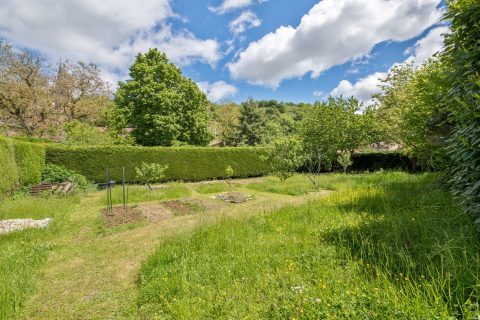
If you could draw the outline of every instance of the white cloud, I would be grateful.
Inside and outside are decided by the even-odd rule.
[[[138,52],[154,46],[166,52],[172,61],[182,64],[201,62],[213,65],[221,58],[219,51],[220,47],[216,40],[196,38],[193,34],[187,31],[173,32],[166,22],[167,18],[179,18],[172,11],[169,0],[144,0],[140,3],[128,0],[71,0],[67,1],[49,0],[1,0],[0,13],[0,35],[17,45],[36,49],[52,58],[60,57],[72,60],[81,60],[98,64],[104,72],[107,79],[121,78]]]
[[[379,86],[381,82],[380,79],[384,79],[387,75],[387,73],[377,72],[359,80],[353,84],[346,80],[342,80],[335,89],[331,91],[330,95],[337,97],[341,95],[348,97],[354,96],[359,100],[368,105],[374,104],[374,99],[371,99],[372,95],[381,92]],[[443,35],[450,32],[450,28],[442,26],[433,29],[424,37],[416,42],[414,46],[405,52],[412,55],[404,62],[411,63],[417,67],[436,53],[440,52],[443,48]],[[395,63],[390,69],[396,65]]]
[[[450,29],[445,26],[441,26],[443,27],[438,27],[431,30],[429,32],[425,37],[417,41],[413,47],[408,49],[405,53],[408,54],[412,54],[412,56],[407,59],[407,62],[413,62],[417,66],[421,65],[422,63],[435,54],[443,50],[444,44],[444,36],[442,35],[449,33]]]
[[[222,3],[217,7],[213,7],[211,6],[207,8],[212,12],[219,14],[224,14],[227,12],[232,11],[250,6],[255,2],[252,0],[222,0]],[[260,3],[266,2],[268,0],[257,0],[259,4]]]
[[[331,91],[330,95],[334,97],[342,96],[346,98],[353,96],[360,101],[365,103],[366,105],[370,105],[374,103],[374,99],[371,99],[372,95],[380,91],[378,87],[381,81],[380,79],[384,79],[387,75],[387,73],[377,72],[359,80],[354,84],[346,80],[342,80],[339,84],[335,89]]]
[[[405,41],[416,36],[441,18],[441,10],[436,8],[442,0],[404,0],[400,1],[378,0],[323,0],[314,6],[301,20],[300,24],[295,28],[291,26],[282,26],[275,31],[252,43],[241,53],[237,61],[228,65],[231,75],[237,79],[244,79],[251,83],[275,88],[285,79],[301,77],[310,72],[314,78],[333,66],[366,56],[376,44],[385,41]]]
[[[214,102],[217,102],[228,97],[234,96],[238,91],[236,87],[223,81],[219,81],[212,83],[205,81],[203,82],[198,82],[197,84],[202,91],[207,95],[208,99]]]
[[[315,97],[322,97],[324,93],[321,91],[314,91],[313,94]]]
[[[229,11],[235,10],[241,8],[249,6],[252,4],[252,0],[223,0],[221,4],[217,7],[209,7],[210,12],[211,11],[219,14],[223,14]]]
[[[235,34],[239,34],[244,32],[248,29],[249,29],[261,26],[261,21],[254,12],[253,12],[249,10],[245,11],[239,16],[235,19],[230,22],[229,25],[230,31],[234,33]]]

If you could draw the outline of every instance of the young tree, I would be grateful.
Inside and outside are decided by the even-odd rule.
[[[149,146],[169,146],[177,144],[202,145],[207,145],[212,137],[208,129],[208,116],[207,111],[208,101],[205,95],[192,80],[182,76],[180,69],[168,61],[167,56],[156,49],[150,49],[147,53],[138,55],[135,62],[130,68],[130,80],[119,83],[119,87],[115,95],[117,113],[125,117],[124,123],[134,128],[133,135],[138,144]]]
[[[268,156],[263,158],[271,167],[271,172],[280,178],[281,181],[284,181],[293,175],[299,167],[301,167],[304,163],[304,155],[301,141],[296,137],[290,136],[280,138],[275,141],[271,150]]]
[[[249,99],[242,103],[240,111],[238,129],[240,142],[252,146],[260,144],[263,142],[265,126],[267,122],[264,110],[259,108],[257,103],[254,99]]]
[[[141,182],[147,186],[150,191],[154,191],[153,190],[150,184],[157,182],[162,182],[165,177],[165,172],[169,166],[167,165],[163,165],[156,163],[150,163],[142,162],[141,167],[135,167],[136,175],[137,179]]]

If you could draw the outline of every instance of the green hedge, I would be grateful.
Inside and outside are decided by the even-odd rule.
[[[403,153],[399,152],[376,152],[372,153],[360,153],[356,154],[352,157],[353,165],[349,169],[349,171],[376,171],[381,169],[388,170],[394,170],[398,169],[400,170],[411,171],[415,169],[413,167],[414,163],[411,158]]]
[[[15,155],[14,146],[12,141],[8,139],[0,138],[0,169],[1,167],[0,176],[0,196],[8,193],[14,190],[18,185],[19,180],[17,166],[15,160]]]
[[[224,171],[227,165],[231,165],[234,171],[234,177],[244,177],[259,176],[268,173],[268,165],[259,158],[266,154],[269,149],[256,147],[222,148],[190,147],[137,147],[115,146],[73,147],[68,147],[56,145],[47,145],[46,163],[61,165],[77,172],[96,182],[102,182],[106,180],[106,169],[109,169],[110,178],[117,181],[121,181],[121,168],[125,167],[127,181],[136,182],[135,167],[140,167],[142,162],[168,164],[166,175],[166,180],[187,180],[191,181],[211,179],[224,177]]]
[[[15,158],[17,166],[20,185],[29,185],[36,184],[41,182],[41,177],[45,164],[46,151],[44,146],[37,144],[20,141],[14,141]]]

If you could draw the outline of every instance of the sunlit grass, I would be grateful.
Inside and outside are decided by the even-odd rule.
[[[23,301],[34,289],[38,270],[46,260],[49,252],[53,249],[47,241],[59,231],[65,214],[70,211],[78,203],[80,198],[78,195],[60,197],[23,197],[19,199],[8,199],[0,203],[0,220],[7,219],[25,218],[42,219],[49,217],[53,218],[53,222],[47,229],[35,230],[34,229],[16,232],[5,235],[0,235],[0,319],[12,319],[19,310]]]
[[[195,189],[198,193],[205,194],[217,193],[226,192],[231,190],[231,187],[226,183],[228,182],[217,182],[215,183],[206,183],[198,184],[195,188]],[[233,182],[231,184],[232,188],[238,188],[240,185]]]
[[[140,277],[140,290],[138,315],[145,318],[199,318],[344,319],[422,319],[474,318],[478,313],[478,306],[475,302],[480,293],[478,288],[480,267],[478,234],[470,218],[462,213],[448,194],[437,189],[434,185],[437,178],[432,175],[411,175],[399,173],[382,173],[356,176],[330,175],[320,178],[339,191],[324,199],[299,207],[284,208],[272,214],[259,216],[246,221],[226,220],[216,225],[202,228],[191,234],[181,235],[161,245],[155,254],[143,264]],[[299,186],[306,180],[298,178],[285,182]],[[269,177],[268,184],[273,185],[274,179]]]

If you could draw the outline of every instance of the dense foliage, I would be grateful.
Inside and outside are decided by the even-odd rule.
[[[17,140],[2,138],[0,136],[0,166],[1,170],[0,181],[0,196],[10,193],[20,186],[25,186],[38,183],[41,181],[41,174],[45,164],[45,148],[41,145]]]
[[[115,96],[117,127],[128,126],[133,126],[133,136],[138,144],[146,146],[170,146],[178,144],[197,145],[207,145],[212,137],[208,130],[207,99],[205,95],[192,80],[183,76],[179,68],[168,61],[167,56],[156,49],[151,49],[147,53],[138,55],[135,62],[130,68],[130,75],[131,79],[126,82],[121,82]]]
[[[29,185],[36,184],[41,182],[41,175],[45,165],[45,159],[46,151],[44,146],[37,144],[25,142],[14,140],[15,155],[15,159],[18,170],[19,180],[19,184],[24,186]]]
[[[367,109],[363,114],[358,114],[362,107],[358,100],[353,97],[347,100],[341,97],[337,99],[330,97],[327,102],[318,102],[306,112],[300,124],[299,132],[306,154],[307,162],[315,163],[319,169],[323,167],[331,168],[337,158],[338,152],[347,152],[351,155],[360,148],[368,145],[376,141],[376,129],[374,124],[371,110]]]
[[[466,210],[476,217],[480,223],[480,39],[480,2],[476,0],[456,0],[449,2],[448,12],[445,17],[451,24],[452,33],[446,37],[446,50],[444,58],[449,65],[451,71],[447,74],[452,83],[448,93],[448,108],[450,119],[454,126],[451,136],[448,141],[448,153],[451,160],[451,178],[454,194],[460,198]]]
[[[135,168],[140,167],[143,162],[150,163],[158,163],[169,166],[165,173],[166,180],[202,180],[224,177],[224,170],[227,165],[231,165],[235,173],[235,177],[246,177],[263,175],[269,171],[269,165],[259,159],[266,154],[268,149],[259,147],[255,148],[248,147],[228,148],[178,147],[138,147],[116,146],[80,147],[64,147],[50,144],[47,148],[47,163],[61,165],[84,175],[90,180],[102,183],[106,178],[106,169],[109,169],[110,178],[119,181],[121,180],[122,167],[125,167],[127,182],[137,182]]]
[[[52,164],[47,164],[44,169],[42,173],[42,181],[47,182],[53,183],[72,182],[75,186],[75,187],[79,189],[84,190],[88,187],[89,183],[85,176],[61,166]]]
[[[11,140],[4,139],[0,138],[0,166],[1,170],[0,181],[0,197],[5,194],[15,189],[18,185],[18,171],[15,159],[15,153],[14,146]]]

